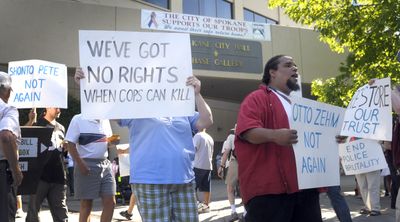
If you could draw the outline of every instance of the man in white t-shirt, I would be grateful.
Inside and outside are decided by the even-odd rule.
[[[21,135],[18,112],[16,108],[7,104],[10,97],[11,90],[11,78],[6,72],[0,72],[0,221],[14,221],[16,212],[16,197],[15,188],[21,184],[23,177],[21,170],[18,163],[18,153],[17,140],[21,140]]]
[[[238,166],[236,158],[234,152],[235,147],[234,145],[235,133],[236,123],[235,128],[231,129],[230,133],[224,142],[222,150],[223,155],[221,160],[221,164],[218,170],[218,176],[223,179],[224,168],[228,168],[227,174],[225,180],[227,187],[227,192],[228,200],[230,204],[231,208],[231,217],[228,221],[236,221],[239,217],[236,210],[235,199],[235,188],[238,184]]]
[[[111,221],[115,205],[116,186],[114,177],[111,171],[111,164],[108,158],[108,146],[109,138],[112,134],[110,124],[108,120],[85,120],[80,113],[74,116],[70,123],[65,139],[68,143],[68,150],[75,163],[74,178],[75,198],[80,199],[80,212],[79,221],[88,221],[92,209],[93,199],[101,197],[103,206],[101,221]]]
[[[193,138],[193,142],[196,151],[195,155],[194,164],[194,169],[196,185],[196,189],[203,193],[204,197],[203,202],[198,205],[198,212],[200,213],[209,212],[210,195],[211,195],[210,189],[211,187],[211,178],[212,164],[213,150],[214,142],[211,136],[207,134],[205,128],[203,130],[197,133]]]

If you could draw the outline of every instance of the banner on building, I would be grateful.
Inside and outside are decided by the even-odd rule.
[[[360,140],[355,140],[348,143],[344,143],[339,145],[339,154],[341,159],[341,163],[343,168],[346,175],[351,175],[365,173],[382,169],[387,168],[387,163],[383,153],[382,148],[378,141],[366,139],[358,139]]]
[[[12,81],[12,92],[9,100],[9,104],[18,108],[41,108],[50,107],[67,108],[67,92],[68,88],[67,83],[67,68],[64,64],[60,64],[41,60],[26,60],[22,61],[14,61],[9,63],[8,73],[11,75]]]
[[[220,36],[254,40],[271,41],[271,36],[270,25],[265,23],[261,23],[242,21],[222,18],[202,16],[189,14],[184,14],[168,12],[153,11],[142,9],[141,12],[141,29],[147,29],[178,32],[183,32],[197,34]]]
[[[344,109],[342,108],[326,104],[303,98],[291,96],[292,110],[290,122],[290,128],[297,130],[298,139],[298,143],[293,145],[296,161],[297,174],[299,189],[305,189],[319,187],[332,186],[340,184],[338,145],[335,137],[339,134],[341,125],[344,117]]]
[[[194,97],[194,88],[186,85],[187,78],[192,75],[190,38],[188,34],[180,33],[125,32],[107,31],[90,31],[80,30],[79,34],[80,64],[86,76],[81,82],[81,110],[84,117],[90,119],[110,119],[188,116],[193,115],[195,106]]]
[[[392,139],[392,116],[391,89],[390,78],[385,78],[374,81],[376,82],[372,85],[365,85],[357,90],[346,110],[346,111],[344,120],[340,135],[369,139],[391,141]]]

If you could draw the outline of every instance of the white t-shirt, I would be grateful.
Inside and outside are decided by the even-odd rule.
[[[65,140],[75,143],[80,157],[83,158],[99,159],[103,159],[107,158],[108,154],[107,147],[107,137],[110,137],[112,134],[111,126],[108,120],[87,120],[82,118],[81,113],[73,117],[68,128],[66,135]]]
[[[290,98],[290,97],[286,95],[282,92],[278,90],[272,90],[277,96],[280,100],[285,110],[289,120],[290,120],[292,113],[292,108],[290,102],[289,104]]]
[[[11,132],[16,136],[18,141],[21,139],[21,132],[19,122],[19,115],[17,110],[15,107],[11,106],[6,103],[1,99],[0,100],[0,131],[7,130]],[[0,147],[0,160],[6,159],[5,158],[4,153],[3,151],[4,147]],[[5,147],[8,148],[10,147]]]
[[[194,167],[200,169],[208,170],[212,170],[212,164],[213,150],[214,142],[211,136],[208,134],[204,132],[198,132],[193,138],[193,143],[195,147],[196,150],[194,162]]]
[[[234,134],[229,134],[225,141],[224,141],[221,153],[227,152],[229,153],[232,149],[232,153],[233,152],[235,148],[234,144],[235,136]],[[235,158],[231,153],[229,157],[228,155],[225,165],[226,168],[230,166],[229,165],[230,160]]]

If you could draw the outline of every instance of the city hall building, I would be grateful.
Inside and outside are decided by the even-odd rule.
[[[65,64],[68,68],[68,86],[70,95],[79,98],[79,87],[73,81],[74,68],[79,66],[79,30],[98,30],[152,32],[182,32],[190,34],[193,74],[202,81],[202,94],[211,107],[214,118],[214,125],[207,131],[216,141],[216,150],[219,150],[222,143],[235,123],[238,109],[241,102],[248,93],[257,88],[261,82],[264,65],[269,58],[278,54],[287,54],[294,58],[298,66],[302,84],[302,93],[304,97],[310,97],[310,86],[313,79],[320,78],[324,79],[338,75],[340,63],[345,62],[345,56],[331,52],[327,45],[320,43],[318,33],[295,23],[288,18],[280,8],[268,9],[266,0],[93,0],[0,0],[0,7],[0,70],[7,71],[9,61],[33,59],[45,60]],[[122,142],[127,141],[127,137],[122,137]],[[122,134],[127,133],[114,129]]]

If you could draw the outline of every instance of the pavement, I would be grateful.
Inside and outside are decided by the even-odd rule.
[[[353,222],[391,222],[395,221],[395,210],[390,208],[390,197],[385,197],[382,188],[381,192],[381,211],[382,215],[378,216],[366,216],[358,213],[363,206],[361,198],[354,196],[355,181],[353,176],[342,176],[341,181],[342,191],[348,204],[349,205]],[[222,222],[229,221],[230,215],[230,206],[226,196],[226,187],[223,181],[215,179],[216,180],[212,180],[212,190],[210,208],[210,212],[200,214],[199,217],[201,222]],[[336,222],[340,221],[336,217],[327,195],[324,193],[320,195],[320,201],[323,219],[323,221],[330,222]],[[68,198],[67,203],[69,210],[69,221],[72,222],[78,221],[79,215],[79,201],[72,198]],[[94,201],[91,217],[91,222],[95,222],[100,221],[101,209],[101,203],[99,199]],[[129,221],[119,215],[120,211],[126,210],[128,206],[119,202],[114,211],[113,221]],[[52,218],[46,202],[45,204],[44,202],[41,213],[39,214],[41,221],[52,221]],[[137,222],[141,222],[141,218],[135,206],[133,213],[132,221]],[[238,214],[242,214],[244,209],[241,203],[241,199],[237,198],[236,201]],[[23,196],[23,208],[26,213],[27,199]],[[24,217],[16,219],[16,222],[21,222],[25,221]]]

